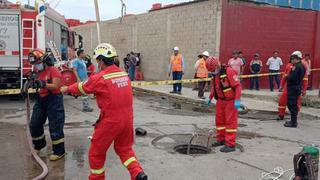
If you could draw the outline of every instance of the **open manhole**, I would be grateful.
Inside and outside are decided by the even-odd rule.
[[[181,144],[183,145],[178,145],[174,147],[174,151],[175,151],[181,154],[191,155],[202,154],[207,154],[211,152],[211,149],[203,146],[197,145]]]

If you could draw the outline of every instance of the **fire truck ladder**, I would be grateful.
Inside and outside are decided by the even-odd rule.
[[[60,52],[56,46],[55,42],[53,41],[49,41],[48,44],[49,47],[54,56],[57,61],[57,64],[60,68],[62,61],[62,60]]]
[[[35,20],[33,19],[22,19],[22,50],[21,67],[22,65],[21,72],[21,87],[23,86],[23,82],[27,79],[24,77],[23,76],[24,70],[33,70],[33,66],[31,67],[25,67],[24,62],[27,61],[28,61],[28,53],[32,51],[34,49],[34,45],[35,39],[34,41],[35,35]]]

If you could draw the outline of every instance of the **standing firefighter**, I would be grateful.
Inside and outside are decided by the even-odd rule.
[[[147,176],[136,159],[135,153],[132,148],[133,142],[133,99],[131,83],[129,78],[126,73],[114,65],[114,61],[117,56],[116,49],[109,44],[105,43],[98,45],[94,52],[94,57],[97,61],[100,72],[90,77],[87,81],[74,84],[68,87],[62,87],[62,92],[78,95],[89,94],[95,94],[97,103],[100,110],[100,116],[95,125],[95,130],[92,139],[89,152],[89,161],[91,169],[89,179],[96,180],[105,179],[105,167],[106,154],[111,144],[114,143],[114,148],[121,160],[124,166],[127,168],[131,175],[131,180],[148,180]]]
[[[209,72],[215,72],[212,74],[216,74],[213,78],[211,82],[211,93],[209,99],[207,100],[207,104],[211,103],[212,98],[215,98],[217,100],[216,107],[216,125],[217,141],[213,145],[214,147],[223,146],[219,151],[227,153],[235,151],[237,130],[238,124],[238,108],[240,108],[241,100],[240,102],[241,92],[241,86],[238,74],[231,67],[224,65],[220,65],[215,61],[207,60],[206,66]]]
[[[64,134],[63,130],[65,119],[65,114],[63,102],[63,96],[60,91],[61,83],[61,75],[58,69],[54,67],[54,62],[55,60],[52,54],[45,54],[44,51],[36,49],[29,54],[29,59],[31,63],[35,66],[35,70],[39,72],[38,77],[34,82],[34,87],[40,90],[37,94],[37,99],[34,106],[30,124],[30,129],[33,140],[35,150],[39,151],[46,146],[46,141],[44,131],[44,125],[48,117],[49,123],[49,129],[52,142],[53,150],[53,154],[49,156],[51,161],[55,161],[61,159],[65,155],[64,138]]]
[[[297,117],[299,108],[298,107],[298,98],[299,100],[301,93],[303,97],[304,96],[306,92],[306,90],[304,87],[302,90],[303,84],[308,84],[306,83],[308,82],[304,83],[303,80],[306,79],[307,82],[307,77],[306,69],[302,63],[301,61],[302,57],[302,53],[300,51],[296,51],[294,52],[293,52],[290,58],[291,62],[292,62],[293,66],[290,72],[286,78],[287,84],[287,96],[288,101],[287,104],[289,111],[290,109],[291,117],[291,121],[287,121],[284,125],[286,127],[291,127],[296,128],[297,126]]]

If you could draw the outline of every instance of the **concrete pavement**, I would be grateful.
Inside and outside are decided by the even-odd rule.
[[[201,130],[205,131],[214,128],[214,107],[205,107],[176,100],[163,96],[150,96],[140,92],[135,93],[134,103],[135,121],[135,127],[145,128],[148,132],[147,137],[136,137],[134,147],[140,161],[151,180],[171,179],[176,180],[192,180],[196,179],[203,180],[254,180],[259,179],[263,171],[272,171],[277,165],[287,169],[292,168],[292,161],[293,155],[301,150],[301,144],[305,143],[320,145],[320,140],[318,134],[320,126],[318,118],[301,120],[298,129],[287,129],[282,126],[283,122],[265,119],[274,114],[261,115],[260,110],[255,118],[239,119],[240,124],[238,141],[244,148],[244,152],[239,151],[228,154],[220,153],[218,148],[213,150],[210,154],[190,156],[176,153],[172,150],[175,145],[188,141],[191,133]],[[90,142],[87,138],[93,131],[92,125],[98,117],[98,108],[94,106],[95,111],[91,113],[81,113],[81,100],[65,96],[66,120],[65,133],[67,154],[65,158],[57,162],[49,162],[46,157],[51,151],[50,145],[40,154],[49,166],[49,179],[57,179],[78,180],[87,179],[89,169],[87,155]],[[9,132],[8,136],[15,139],[0,138],[1,144],[6,144],[6,148],[0,148],[1,179],[29,179],[41,172],[30,156],[26,144],[23,125],[25,120],[24,106],[22,101],[13,101],[6,98],[0,97],[1,104],[0,123]],[[130,179],[128,174],[111,147],[108,155],[107,166],[107,179],[118,180]],[[254,100],[249,107],[263,107],[264,103],[266,107],[275,108],[273,103]],[[292,171],[285,174],[284,179],[289,179]],[[182,94],[186,95],[188,90],[184,89]],[[160,90],[159,86],[154,88]],[[16,149],[15,152],[9,149]],[[46,132],[48,138],[48,130]]]

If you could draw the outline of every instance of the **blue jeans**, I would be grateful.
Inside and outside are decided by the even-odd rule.
[[[136,67],[134,65],[130,65],[129,68],[128,72],[129,74],[130,80],[133,81],[135,80],[135,71]]]
[[[256,90],[259,90],[259,77],[251,77],[250,80],[250,90],[251,90],[255,87]],[[259,74],[257,73],[251,73],[254,75]]]
[[[181,80],[182,78],[182,72],[172,72],[173,81],[174,80]],[[180,83],[175,83],[177,84],[173,84],[173,91],[176,92],[181,92],[182,88],[182,84]]]
[[[270,75],[269,78],[270,90],[273,91],[274,89],[274,78],[276,82],[278,88],[280,88],[280,80],[279,75]],[[269,70],[269,73],[277,73],[280,71],[276,70]]]

